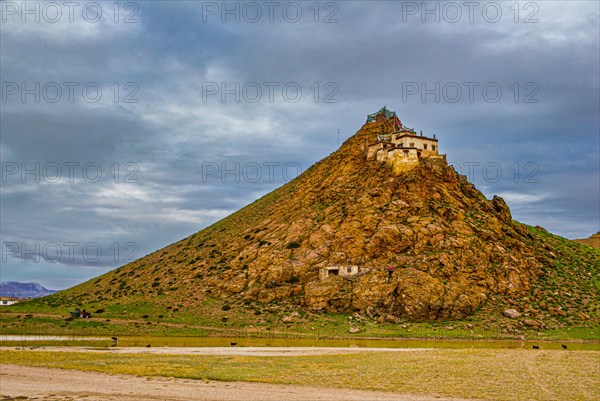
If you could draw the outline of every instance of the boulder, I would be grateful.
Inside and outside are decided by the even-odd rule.
[[[503,315],[506,317],[513,318],[517,318],[521,316],[521,313],[520,313],[514,309],[506,309],[508,310],[504,310]]]

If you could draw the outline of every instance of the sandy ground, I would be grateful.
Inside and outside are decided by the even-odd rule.
[[[1,365],[0,370],[0,399],[38,400],[49,401],[113,401],[117,400],[204,401],[326,401],[462,401],[448,399],[365,391],[326,389],[298,386],[235,382],[207,382],[195,380],[168,378],[148,378],[124,375],[112,375],[94,372],[43,368],[14,365]]]
[[[249,356],[306,356],[319,355],[350,354],[370,352],[412,352],[431,351],[431,348],[352,348],[330,347],[109,347],[69,346],[41,346],[39,347],[0,347],[0,351],[7,350],[45,351],[60,352],[87,352],[129,354],[156,354],[187,355],[226,355]]]

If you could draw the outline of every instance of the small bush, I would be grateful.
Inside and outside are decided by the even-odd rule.
[[[300,244],[297,242],[291,241],[293,242],[288,243],[286,247],[286,249],[296,249],[300,247]]]
[[[224,311],[227,311],[231,309],[231,306],[228,304],[224,304],[221,309]]]

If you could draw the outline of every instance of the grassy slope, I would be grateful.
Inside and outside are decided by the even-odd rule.
[[[312,336],[426,337],[441,336],[453,338],[492,338],[499,337],[516,338],[522,335],[528,338],[571,339],[598,340],[600,336],[598,325],[600,302],[600,251],[530,227],[531,233],[551,243],[556,253],[553,269],[548,269],[535,284],[527,296],[514,299],[491,299],[471,317],[460,321],[391,324],[387,323],[379,324],[370,319],[359,322],[344,314],[312,314],[291,306],[251,304],[235,306],[229,309],[224,302],[209,298],[199,307],[189,309],[182,303],[171,304],[165,307],[148,299],[144,300],[123,298],[120,302],[109,304],[98,301],[80,305],[92,311],[106,309],[101,313],[95,314],[93,319],[68,321],[68,311],[59,304],[62,293],[0,309],[0,331],[5,334],[31,332],[98,334],[161,335],[204,335],[234,333],[239,330],[260,335],[283,331]],[[524,316],[516,321],[502,317],[501,312],[507,308],[514,308],[524,312]],[[299,313],[292,322],[282,323],[281,318],[295,311]],[[350,335],[347,328],[351,325],[360,325],[362,333]],[[523,320],[528,318],[543,323],[532,328],[523,324]]]
[[[311,188],[323,180],[323,166],[351,167],[344,152],[338,151],[312,167],[299,177],[206,229],[153,254],[68,290],[40,299],[0,309],[0,330],[5,333],[18,333],[30,330],[54,330],[58,332],[85,328],[100,333],[202,334],[208,331],[248,328],[262,332],[283,329],[312,334],[316,332],[332,335],[348,335],[348,325],[359,325],[362,331],[357,336],[407,336],[437,334],[440,327],[454,327],[443,335],[458,337],[510,335],[536,337],[540,331],[549,337],[598,339],[600,274],[600,251],[525,225],[552,261],[553,267],[544,270],[527,295],[513,298],[492,297],[471,316],[459,322],[410,323],[406,326],[389,324],[376,324],[368,317],[358,323],[347,315],[336,314],[326,315],[309,313],[278,301],[270,304],[235,302],[220,299],[203,290],[201,296],[197,293],[207,269],[223,281],[229,281],[233,263],[244,264],[238,261],[217,261],[221,256],[216,257],[202,269],[198,267],[198,246],[206,253],[216,251],[215,238],[219,238],[219,244],[224,252],[233,241],[239,241],[247,227],[259,230],[256,226],[281,205],[292,201],[295,188],[303,185]],[[92,311],[105,310],[89,320],[65,321],[69,310],[78,306]],[[525,314],[519,320],[513,320],[502,317],[502,310],[514,307]],[[280,319],[294,311],[300,315],[285,325]],[[363,144],[362,137],[356,137],[352,148]],[[525,319],[535,321],[537,325],[529,326],[524,324]],[[314,206],[314,200],[307,195],[305,202]],[[330,168],[324,168],[326,174],[334,174]]]

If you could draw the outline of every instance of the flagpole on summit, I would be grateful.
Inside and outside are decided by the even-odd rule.
[[[340,133],[340,129],[337,129],[337,147],[339,148]]]

